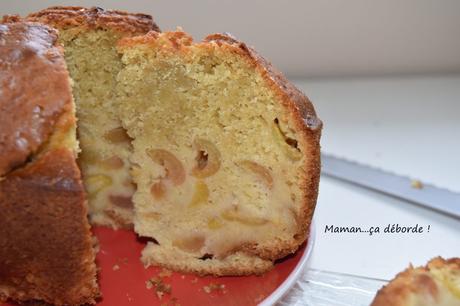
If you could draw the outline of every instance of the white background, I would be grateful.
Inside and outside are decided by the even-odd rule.
[[[299,81],[298,85],[305,90],[313,101],[318,112],[325,123],[322,138],[322,148],[324,152],[368,164],[439,186],[460,192],[460,76],[417,77],[361,78]],[[383,279],[390,279],[411,262],[416,265],[422,265],[435,256],[460,257],[460,220],[447,217],[383,195],[328,178],[321,177],[319,199],[315,216],[317,234],[312,261],[313,268]],[[424,226],[431,225],[430,233],[416,234],[342,234],[323,233],[326,225],[345,226],[381,226],[381,232],[386,225],[398,223],[402,226]]]
[[[232,0],[209,1],[0,1],[0,12],[24,14],[53,4],[96,5],[104,7],[151,13],[162,29],[174,29],[178,24],[199,40],[208,33],[228,31],[252,45],[297,83],[310,97],[324,123],[322,143],[323,151],[373,165],[460,192],[460,74],[460,48],[460,1],[400,0],[373,1],[369,0],[293,1]],[[323,177],[320,186],[320,194],[316,212],[317,238],[311,264],[312,268],[389,279],[410,263],[422,264],[435,255],[460,256],[460,222],[400,201]],[[355,226],[384,226],[392,224],[431,226],[430,233],[404,235],[324,234],[324,225]]]

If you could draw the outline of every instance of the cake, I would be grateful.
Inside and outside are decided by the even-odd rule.
[[[143,14],[133,14],[120,11],[78,7],[52,7],[27,16],[29,20],[45,23],[59,30],[59,42],[65,47],[65,57],[70,74],[74,82],[73,93],[76,105],[78,121],[78,137],[82,151],[78,160],[88,195],[91,224],[110,226],[114,228],[131,228],[133,214],[131,197],[135,189],[129,174],[130,163],[129,162],[130,140],[122,126],[117,114],[114,96],[115,79],[122,65],[115,46],[117,41],[123,37],[145,34],[151,30],[160,31],[151,16]]]
[[[20,21],[14,17],[7,17],[0,24],[0,257],[0,300],[11,299],[17,301],[37,300],[56,305],[79,305],[94,302],[99,293],[96,278],[95,254],[87,216],[87,208],[84,190],[76,160],[78,145],[75,132],[76,122],[69,77],[62,54],[62,49],[56,44],[57,36],[56,31],[44,25]]]
[[[379,290],[371,306],[440,306],[444,305],[449,306],[460,306],[460,258],[445,259],[438,257],[433,259],[424,267],[419,267],[415,268],[411,266],[407,269],[399,274],[385,286]]]
[[[320,171],[320,159],[319,144],[321,125],[309,100],[266,61],[253,50],[229,35],[223,34],[210,35],[201,42],[195,44],[189,35],[179,30],[165,33],[151,32],[143,36],[122,39],[117,46],[122,58],[123,66],[117,77],[117,93],[120,119],[132,142],[131,173],[137,188],[133,198],[135,208],[134,221],[135,231],[141,236],[152,239],[142,253],[142,260],[147,265],[159,265],[177,271],[217,275],[231,275],[260,274],[272,268],[274,261],[295,252],[306,239],[315,205]]]
[[[306,239],[317,198],[320,167],[319,139],[322,125],[307,97],[253,50],[229,35],[219,34],[210,35],[203,42],[194,43],[189,35],[180,30],[161,34],[149,15],[75,7],[53,7],[28,16],[29,20],[47,24],[59,29],[59,40],[65,48],[65,57],[74,86],[73,91],[77,109],[78,133],[82,151],[78,159],[89,200],[90,219],[93,224],[117,228],[134,226],[134,230],[149,241],[142,254],[142,260],[146,266],[158,265],[177,271],[216,275],[236,275],[259,274],[271,269],[275,261],[295,252]]]

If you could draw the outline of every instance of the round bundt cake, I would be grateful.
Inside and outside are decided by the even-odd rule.
[[[307,238],[317,198],[320,169],[320,137],[322,125],[307,97],[251,48],[227,34],[214,34],[197,43],[182,30],[162,33],[149,15],[73,7],[53,7],[30,15],[23,22],[17,17],[6,17],[0,27],[0,206],[0,296],[20,301],[33,299],[59,305],[93,303],[98,294],[92,242],[86,215],[88,211],[90,223],[115,228],[134,228],[137,234],[149,240],[141,258],[145,265],[158,265],[177,271],[216,275],[236,275],[259,274],[271,269],[275,261],[296,251]]]

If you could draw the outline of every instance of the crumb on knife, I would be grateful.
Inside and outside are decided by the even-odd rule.
[[[417,189],[422,189],[423,187],[423,185],[421,181],[419,180],[412,180],[411,183],[411,187]]]

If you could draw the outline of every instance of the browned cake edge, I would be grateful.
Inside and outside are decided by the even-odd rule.
[[[79,27],[86,28],[108,28],[122,32],[128,32],[134,34],[143,34],[151,30],[160,32],[160,30],[150,15],[138,13],[131,13],[115,10],[107,10],[97,7],[88,8],[75,6],[54,6],[28,15],[26,19],[33,21],[38,21],[55,26],[59,28],[65,28]]]
[[[79,305],[89,303],[94,304],[99,294],[96,278],[95,254],[89,226],[86,216],[87,212],[84,191],[74,153],[64,147],[48,151],[22,169],[16,170],[0,182],[0,221],[0,296],[4,299],[8,298],[17,301],[39,300],[56,305]]]
[[[27,20],[44,23],[53,27],[59,30],[69,30],[72,36],[77,36],[88,31],[101,29],[119,33],[121,37],[141,35],[151,31],[155,31],[160,32],[159,28],[150,15],[139,13],[132,13],[115,10],[107,10],[97,7],[88,8],[75,6],[54,6],[29,15],[27,16]],[[113,226],[116,228],[132,228],[132,220],[126,218],[118,214],[116,209],[105,209],[106,216],[114,223],[100,224],[99,225]]]
[[[436,298],[438,291],[437,285],[428,273],[432,269],[443,268],[445,267],[460,272],[460,258],[444,259],[440,257],[436,257],[428,262],[426,266],[414,268],[411,264],[406,270],[399,273],[385,286],[378,291],[371,305],[372,306],[406,306],[409,295],[414,294],[427,292],[432,296]]]
[[[266,260],[274,261],[295,252],[308,236],[312,218],[316,204],[320,174],[320,139],[322,127],[322,121],[318,118],[310,100],[266,60],[255,51],[228,34],[215,34],[207,36],[199,46],[206,49],[212,43],[216,43],[230,52],[238,54],[247,59],[250,64],[261,74],[271,89],[275,92],[282,102],[284,108],[288,110],[290,117],[294,122],[296,131],[302,136],[298,139],[298,144],[307,157],[304,166],[304,175],[301,179],[303,195],[303,203],[301,213],[297,218],[299,226],[292,242],[288,244],[278,241],[274,241],[270,244],[262,247],[256,244],[246,244],[239,249],[244,252]],[[160,33],[152,31],[145,35],[120,40],[119,45],[120,49],[141,44],[154,44]],[[184,32],[178,31],[162,33],[171,41],[171,46],[180,51],[182,46],[190,46],[194,40]],[[242,275],[254,273],[260,274],[270,269],[270,266],[262,266],[249,270],[245,267],[233,267],[229,270],[214,271],[210,274],[216,275]],[[185,272],[200,273],[200,271],[180,269]],[[171,265],[171,268],[178,268]]]
[[[37,151],[42,143],[50,136],[65,104],[71,103],[71,96],[68,81],[68,75],[62,55],[62,48],[57,45],[57,31],[47,26],[34,23],[22,23],[17,16],[4,16],[0,23],[0,37],[4,41],[0,48],[0,69],[1,73],[0,82],[1,93],[0,102],[0,177],[25,163],[29,157]],[[50,81],[53,85],[53,91],[48,91]],[[42,78],[35,78],[39,74]]]
[[[9,75],[16,77],[15,88],[4,87],[5,106],[17,101],[20,105],[10,110],[8,114],[14,118],[26,115],[22,120],[20,130],[29,122],[41,122],[49,126],[49,131],[41,136],[34,149],[15,169],[0,178],[0,300],[9,298],[16,301],[40,300],[57,305],[75,305],[94,303],[99,291],[96,281],[96,270],[93,240],[88,223],[86,200],[73,146],[65,147],[66,138],[75,126],[69,78],[62,55],[62,49],[56,45],[56,31],[44,25],[21,21],[19,17],[10,16],[3,19],[9,26],[26,29],[25,33],[13,38],[13,42],[24,44],[15,48],[18,59],[26,59],[27,66],[20,61],[9,61]],[[38,105],[42,114],[51,112],[52,116],[27,116]]]

